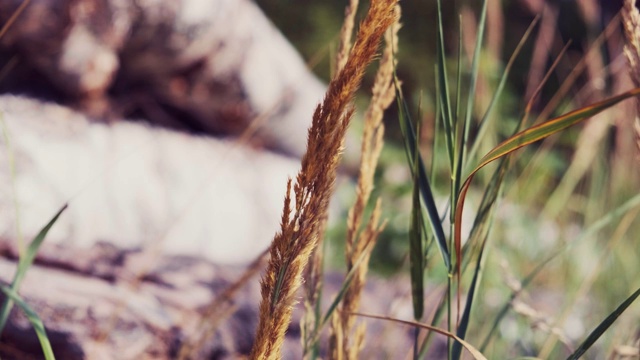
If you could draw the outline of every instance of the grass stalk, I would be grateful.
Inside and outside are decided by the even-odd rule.
[[[380,223],[381,209],[381,200],[377,199],[372,213],[367,223],[363,225],[365,207],[369,202],[373,189],[374,175],[383,145],[384,125],[382,121],[384,111],[393,101],[395,97],[395,90],[393,79],[395,64],[393,49],[397,47],[397,32],[399,28],[398,17],[395,22],[385,34],[385,40],[386,44],[374,82],[371,101],[364,117],[364,131],[362,136],[360,165],[356,189],[356,199],[348,214],[345,247],[347,267],[347,272],[356,271],[350,284],[346,289],[340,305],[340,309],[332,321],[332,337],[331,342],[336,345],[332,350],[332,359],[358,359],[360,351],[364,345],[364,328],[362,324],[354,330],[355,318],[351,313],[359,310],[361,294],[364,285],[368,267],[368,261],[377,238],[386,224]],[[395,10],[399,17],[400,10],[398,5]]]
[[[344,67],[330,83],[324,100],[316,109],[308,136],[307,151],[303,157],[300,171],[292,188],[292,181],[288,181],[280,232],[276,235],[270,248],[270,259],[261,282],[260,318],[255,342],[251,354],[251,359],[278,359],[280,355],[286,329],[290,322],[296,291],[300,288],[303,272],[320,235],[320,223],[326,215],[329,201],[334,185],[345,134],[354,111],[351,104],[356,91],[360,85],[366,67],[373,59],[381,39],[386,31],[397,18],[395,10],[396,0],[380,0],[372,2],[366,17],[361,24],[353,47]],[[292,189],[294,203],[292,204]]]

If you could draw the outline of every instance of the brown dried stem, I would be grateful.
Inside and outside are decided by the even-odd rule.
[[[318,303],[322,287],[324,255],[322,244],[323,239],[319,237],[317,246],[313,253],[305,275],[306,282],[305,286],[306,290],[304,305],[306,309],[301,325],[303,353],[305,358],[310,352],[310,347],[313,346],[315,335],[320,325],[320,317]],[[333,75],[338,73],[345,67],[351,48],[351,42],[359,0],[350,0],[345,10],[345,16],[340,33],[340,40]],[[326,217],[322,221],[320,233],[324,233],[324,229],[327,220]]]
[[[354,46],[343,70],[338,73],[330,83],[324,100],[316,109],[308,136],[307,151],[302,160],[302,164],[293,187],[294,209],[291,203],[291,180],[288,182],[280,232],[275,236],[270,249],[270,259],[261,283],[262,300],[260,306],[260,316],[256,339],[251,355],[251,359],[276,359],[280,358],[285,332],[290,321],[296,293],[302,283],[302,273],[317,242],[319,235],[319,226],[326,215],[328,204],[333,188],[345,133],[353,112],[350,106],[355,93],[361,82],[366,66],[372,61],[383,34],[396,18],[394,7],[397,0],[373,0],[367,15],[359,28]]]
[[[370,255],[378,235],[384,229],[384,224],[380,225],[381,206],[380,199],[376,201],[375,207],[364,230],[360,231],[362,226],[365,208],[369,201],[373,190],[374,176],[383,143],[384,126],[382,121],[384,110],[391,104],[395,97],[395,88],[393,82],[393,73],[395,66],[395,61],[393,51],[397,46],[397,32],[400,26],[397,21],[385,34],[386,45],[374,83],[372,98],[364,119],[364,129],[361,147],[361,157],[358,181],[356,191],[356,200],[349,212],[347,223],[346,251],[347,270],[351,271],[356,266],[355,273],[342,301],[339,314],[340,321],[332,321],[332,342],[339,349],[333,349],[332,355],[334,359],[357,359],[360,351],[364,344],[364,328],[361,326],[354,331],[353,329],[355,318],[351,313],[357,312],[360,305],[361,292],[364,286]],[[396,11],[399,15],[399,5]]]
[[[355,21],[355,16],[358,8],[359,0],[350,0],[345,10],[345,17],[340,33],[340,39],[334,71],[336,74],[343,69],[346,64],[351,48],[351,42]]]

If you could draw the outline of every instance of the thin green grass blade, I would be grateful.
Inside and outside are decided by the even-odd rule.
[[[602,322],[596,327],[576,350],[576,351],[567,358],[567,360],[578,360],[607,330],[617,319],[640,295],[640,288],[639,288],[622,303]]]
[[[468,293],[467,300],[456,335],[464,339],[469,325],[472,307],[475,300],[476,289],[479,285],[484,267],[485,251],[489,235],[492,222],[492,213],[502,188],[503,181],[509,166],[510,161],[508,156],[501,160],[499,167],[495,172],[484,194],[469,237],[469,241],[467,241],[466,249],[470,249],[473,244],[477,243],[481,240],[478,258],[471,284]],[[462,349],[459,343],[454,343],[452,349],[452,359],[458,360],[460,358]]]
[[[475,300],[476,289],[479,285],[484,267],[485,251],[492,223],[492,213],[502,188],[504,178],[508,169],[510,161],[510,156],[501,159],[499,167],[495,171],[489,184],[485,191],[468,240],[466,246],[467,252],[474,244],[479,243],[479,249],[478,261],[475,268],[473,277],[468,294],[468,297],[456,335],[464,339],[469,325],[472,306]],[[458,342],[452,345],[452,359],[458,360],[460,358],[462,349]],[[465,258],[470,259],[470,257]]]
[[[420,191],[421,196],[427,211],[429,222],[445,264],[449,273],[452,268],[450,260],[450,256],[438,210],[437,209],[429,180],[426,171],[425,165],[419,152],[417,154]],[[395,82],[398,106],[399,107],[398,118],[403,136],[406,156],[411,168],[414,162],[413,155],[417,140],[417,136],[410,117],[407,104],[403,96],[396,77]]]
[[[31,324],[35,331],[43,351],[44,356],[46,360],[56,360],[43,323],[34,310],[10,287],[5,285],[0,285],[0,289],[10,300],[18,305],[24,313],[28,320]]]
[[[331,318],[331,317],[338,307],[346,292],[349,287],[357,269],[365,258],[367,251],[363,251],[363,252],[355,261],[351,270],[347,273],[339,291],[331,303],[320,323],[316,327],[315,332],[310,339],[311,346],[308,348],[315,348],[320,337],[321,331]],[[370,244],[366,246],[372,246]]]
[[[466,194],[474,175],[481,169],[488,164],[525,146],[559,132],[567,128],[591,117],[605,110],[626,99],[640,95],[640,88],[636,88],[615,96],[611,97],[599,102],[573,111],[553,119],[541,124],[522,131],[507,139],[496,147],[482,158],[479,164],[470,174],[465,181],[461,189],[457,207],[455,211],[454,232],[454,245],[457,259],[461,254],[461,229],[462,215]],[[460,276],[460,267],[461,261],[457,261],[457,275]]]
[[[458,38],[457,60],[456,81],[456,93],[455,108],[454,113],[452,116],[456,124],[460,123],[459,122],[460,116],[461,99],[462,95],[462,68],[463,50],[462,46],[463,24],[461,16],[459,14],[458,21],[459,25]]]
[[[520,132],[504,141],[483,157],[480,162],[478,169],[491,162],[505,155],[525,146],[550,136],[591,117],[607,109],[628,98],[640,95],[640,88],[637,88],[588,106],[576,110]]]
[[[464,339],[470,322],[470,317],[474,300],[475,302],[476,291],[479,286],[482,277],[484,266],[485,255],[486,241],[488,237],[488,232],[483,245],[481,248],[471,284],[468,293],[467,300],[456,334],[460,339]],[[460,359],[462,352],[462,346],[460,342],[455,342],[452,346],[451,359],[456,360]]]
[[[456,97],[455,108],[452,116],[454,124],[456,124],[454,140],[458,138],[457,134],[458,130],[457,124],[460,117],[460,106],[462,103],[461,99],[462,97],[462,15],[458,15],[458,57],[456,67]]]
[[[20,257],[15,275],[10,287],[13,291],[17,292],[22,281],[27,271],[32,264],[35,258],[39,248],[51,228],[65,209],[68,207],[66,203],[37,235],[32,241],[24,254]],[[0,334],[5,326],[10,312],[14,302],[8,297],[4,302],[0,311]]]
[[[322,328],[330,319],[333,313],[337,308],[339,304],[351,283],[357,269],[365,258],[367,251],[363,251],[361,255],[357,258],[353,265],[351,270],[346,275],[341,288],[329,307],[323,318],[318,330],[322,329]],[[368,244],[367,247],[371,247],[371,244]]]
[[[425,222],[422,213],[422,206],[420,200],[420,185],[418,175],[418,164],[419,142],[417,141],[414,149],[413,176],[413,183],[412,206],[409,230],[409,251],[410,271],[412,295],[412,302],[415,321],[420,321],[424,312],[424,286],[425,256],[423,236],[423,229],[425,229]],[[414,332],[413,346],[414,359],[417,360],[418,356],[419,337],[420,329],[415,327]],[[419,132],[419,122],[417,126],[418,134]]]
[[[509,60],[503,72],[495,92],[488,107],[479,123],[478,132],[473,145],[469,153],[468,159],[473,159],[478,151],[480,144],[486,133],[490,117],[504,89],[507,80],[515,61],[538,22],[540,17],[538,15],[531,23],[520,40]]]
[[[455,141],[453,120],[449,87],[447,77],[446,63],[444,47],[444,36],[442,14],[441,1],[437,0],[438,29],[437,42],[437,77],[439,85],[438,89],[440,100],[442,104],[443,123],[445,128],[445,136],[449,157],[449,162],[450,168],[453,172],[454,166],[454,145]]]
[[[465,258],[466,251],[476,243],[476,238],[477,233],[482,233],[482,231],[476,232],[476,230],[481,230],[485,227],[482,226],[483,220],[486,219],[491,208],[497,198],[498,193],[502,187],[502,182],[510,161],[510,156],[506,156],[501,159],[501,162],[489,185],[489,187],[485,192],[482,202],[480,206],[468,241],[461,257]],[[543,86],[549,78],[558,64],[560,59],[568,47],[567,44],[562,50],[543,79],[534,92],[525,109],[525,114],[521,119],[514,131],[514,135],[520,131],[525,122],[532,107],[533,102],[540,92]],[[463,261],[463,270],[466,265]]]
[[[510,165],[510,155],[502,158],[487,187],[484,193],[473,224],[468,240],[463,248],[462,253],[463,262],[462,269],[463,274],[470,260],[466,255],[469,252],[476,246],[482,249],[485,245],[486,239],[488,235],[490,226],[492,223],[492,214],[503,187],[503,182]]]
[[[390,321],[415,327],[420,327],[437,333],[443,335],[460,343],[477,360],[486,360],[486,357],[472,345],[454,334],[446,330],[433,326],[417,322],[412,321],[408,321],[397,319],[381,316],[374,315],[361,313],[352,313],[355,315],[375,319]]]
[[[413,183],[412,206],[409,233],[409,253],[411,282],[414,319],[418,321],[422,318],[424,310],[424,262],[423,235],[424,220],[422,214],[422,206],[420,202],[420,187],[418,165],[419,144],[416,140],[413,159]]]
[[[475,99],[482,45],[484,37],[484,32],[486,27],[487,1],[485,0],[483,3],[477,30],[477,35],[471,68],[469,90],[467,97],[466,111],[466,115],[462,124],[462,136],[457,158],[455,171],[453,177],[454,179],[453,204],[457,204],[457,198],[462,179],[462,171],[466,158],[465,159],[468,146],[471,120]]]
[[[436,172],[438,161],[439,156],[436,155],[439,154],[438,147],[439,149],[441,135],[440,134],[440,122],[436,120],[437,121],[433,121],[433,135],[431,159],[430,170],[430,182],[434,187],[437,186],[436,179]],[[435,111],[435,119],[439,119],[441,115],[441,107],[439,101],[435,101],[436,106]]]
[[[437,304],[435,312],[431,320],[430,325],[435,326],[440,323],[444,314],[446,306],[445,305],[446,294],[448,293],[448,289],[447,291],[443,292],[443,296],[440,299]],[[418,357],[420,358],[424,358],[431,342],[432,338],[432,332],[428,332],[424,338],[421,345],[420,344],[420,349]]]

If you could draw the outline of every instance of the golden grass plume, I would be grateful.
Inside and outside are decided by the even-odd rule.
[[[340,33],[340,37],[337,54],[335,65],[334,73],[337,73],[343,69],[346,64],[351,48],[351,42],[355,21],[355,17],[359,3],[359,0],[349,0],[349,3],[345,9],[345,18],[342,25]]]
[[[373,190],[374,176],[378,161],[383,145],[384,125],[382,121],[384,111],[395,100],[395,87],[393,81],[393,74],[395,66],[394,51],[397,47],[397,32],[400,27],[398,17],[395,22],[385,35],[386,44],[374,82],[371,101],[364,118],[364,129],[361,146],[361,157],[358,180],[356,190],[356,200],[349,212],[347,222],[346,252],[347,271],[354,269],[355,273],[342,301],[340,307],[340,311],[334,315],[339,317],[339,321],[332,321],[332,337],[331,342],[339,349],[332,349],[332,359],[357,359],[364,344],[364,328],[362,324],[354,330],[355,316],[351,314],[359,310],[362,289],[364,288],[370,255],[379,234],[384,229],[385,223],[380,224],[381,208],[380,198],[376,200],[374,209],[363,230],[364,210],[369,201]],[[396,13],[400,15],[400,7],[396,5]]]
[[[261,294],[260,315],[256,338],[251,354],[251,359],[278,359],[280,355],[286,329],[290,321],[296,293],[302,283],[302,273],[317,242],[320,225],[326,215],[328,204],[335,182],[337,169],[346,130],[353,114],[353,109],[350,105],[357,89],[360,85],[366,66],[372,61],[381,38],[386,30],[396,19],[394,8],[397,0],[374,0],[360,27],[352,50],[343,69],[331,80],[323,102],[316,108],[308,135],[307,151],[303,157],[300,171],[293,186],[294,204],[292,209],[291,198],[291,179],[287,185],[287,194],[285,199],[280,232],[276,234],[270,248],[270,259],[261,282]]]

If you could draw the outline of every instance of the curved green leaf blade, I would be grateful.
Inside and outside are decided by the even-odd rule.
[[[56,360],[43,323],[36,313],[14,290],[9,287],[4,285],[0,285],[0,289],[11,301],[16,303],[20,307],[35,330],[46,360]]]
[[[640,88],[635,88],[619,95],[614,96],[586,107],[581,108],[560,116],[543,123],[520,132],[509,138],[497,146],[482,158],[479,164],[470,174],[465,181],[461,189],[455,213],[454,244],[457,260],[457,275],[460,276],[461,234],[461,229],[462,215],[466,194],[473,178],[476,173],[485,166],[490,163],[525,146],[550,136],[591,117],[609,108],[626,99],[640,95]]]
[[[26,251],[19,260],[17,269],[11,284],[11,289],[17,292],[21,282],[36,256],[38,250],[52,226],[67,207],[66,203],[40,231],[30,244]],[[1,333],[5,325],[14,302],[8,297],[4,302],[1,310],[0,311],[0,333]]]
[[[424,262],[423,235],[422,231],[423,227],[423,223],[422,206],[420,202],[420,196],[418,164],[418,143],[416,140],[416,145],[414,149],[413,182],[412,208],[411,213],[409,233],[409,255],[412,296],[414,315],[414,319],[419,320],[422,318],[424,310]]]
[[[432,191],[431,185],[428,178],[426,169],[422,157],[419,152],[414,151],[417,141],[417,136],[411,120],[406,102],[399,87],[397,77],[394,83],[396,88],[397,100],[399,110],[398,115],[401,131],[403,135],[406,155],[411,169],[413,170],[414,158],[414,152],[417,156],[418,174],[418,178],[421,196],[426,209],[430,225],[447,269],[450,273],[452,268],[449,252],[445,235]]]
[[[592,331],[582,344],[577,348],[575,352],[568,357],[567,360],[576,360],[580,358],[600,337],[635,300],[640,294],[640,287],[630,296],[623,303]]]

